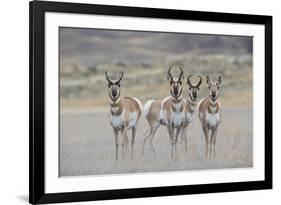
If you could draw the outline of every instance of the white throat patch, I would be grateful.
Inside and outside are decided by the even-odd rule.
[[[215,113],[217,109],[217,106],[210,106],[210,111],[213,113]]]
[[[183,101],[181,101],[177,103],[173,103],[172,106],[175,108],[176,112],[180,112],[179,111],[182,106]]]
[[[111,111],[115,113],[116,112],[120,109],[119,108],[118,106],[114,107],[111,107]]]

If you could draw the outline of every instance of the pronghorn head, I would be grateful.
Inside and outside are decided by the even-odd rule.
[[[187,83],[189,86],[188,94],[190,98],[192,101],[196,101],[199,94],[200,84],[201,86],[202,81],[202,77],[198,75],[197,78],[198,76],[198,82],[196,84],[192,84],[190,80],[190,78],[193,76],[191,75],[190,74],[187,78]]]
[[[109,95],[112,101],[115,102],[119,99],[120,95],[120,81],[121,81],[123,76],[123,72],[120,72],[120,74],[119,79],[115,80],[110,79],[108,76],[107,71],[105,73],[106,79],[108,82],[108,87]]]
[[[206,80],[209,90],[209,96],[211,100],[211,101],[215,102],[218,96],[218,91],[220,87],[221,83],[221,76],[218,76],[218,77],[217,81],[210,81],[209,76],[208,77],[207,75]]]
[[[178,77],[173,77],[171,73],[171,67],[169,67],[167,78],[170,82],[170,91],[172,96],[177,99],[178,98],[182,95],[182,81],[184,77],[183,76],[183,70],[180,66],[179,69],[180,67],[180,73]]]

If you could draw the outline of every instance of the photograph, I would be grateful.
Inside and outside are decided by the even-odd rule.
[[[216,11],[207,9],[197,10],[182,7],[175,9],[148,6],[143,7],[66,2],[30,1],[29,6],[29,180],[29,203],[34,204],[91,201],[213,193],[273,189],[272,116],[272,31],[273,17],[262,13],[252,14],[248,12],[231,13],[226,10]]]
[[[133,174],[142,173],[209,170],[214,169],[240,169],[253,167],[253,36],[220,35],[193,33],[103,29],[75,27],[59,27],[59,157],[59,177],[118,174]]]

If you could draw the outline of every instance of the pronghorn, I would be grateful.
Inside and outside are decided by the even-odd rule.
[[[215,146],[216,142],[216,138],[218,127],[221,121],[221,105],[218,99],[218,91],[220,87],[221,83],[221,76],[219,76],[217,81],[210,81],[209,76],[208,77],[207,75],[206,80],[209,90],[209,96],[205,98],[200,101],[198,107],[199,117],[205,137],[206,148],[205,152],[206,158],[215,157],[216,153]]]
[[[133,149],[135,138],[136,131],[138,122],[141,114],[142,109],[142,105],[140,101],[136,98],[132,97],[127,97],[121,98],[120,82],[123,76],[123,72],[121,72],[118,80],[113,80],[109,78],[107,72],[104,73],[108,82],[108,89],[110,100],[110,123],[113,128],[115,138],[116,154],[116,161],[118,158],[118,135],[120,131],[123,138],[122,141],[122,155],[124,160],[124,146],[127,146],[128,142],[127,134],[127,130],[131,128],[132,129],[131,150],[131,158],[133,158]]]
[[[168,75],[167,78],[170,82],[170,90],[171,96],[167,97],[163,101],[157,100],[150,100],[145,104],[144,109],[144,115],[148,122],[150,127],[150,131],[148,135],[144,139],[143,143],[142,154],[144,153],[144,149],[145,143],[148,139],[152,148],[155,154],[155,150],[152,143],[152,140],[157,130],[161,124],[166,126],[169,134],[171,145],[172,143],[171,152],[171,157],[173,158],[174,146],[177,153],[176,143],[184,121],[185,115],[184,116],[185,101],[182,96],[182,89],[183,71],[180,66],[180,73],[179,77],[173,77],[171,74],[171,66],[168,71]]]
[[[146,135],[143,142],[142,149],[142,155],[144,155],[145,144],[148,139],[153,152],[155,155],[155,150],[152,141],[155,134],[161,124],[164,125],[163,122],[160,121],[160,114],[162,101],[160,100],[148,100],[144,106],[143,113],[143,114],[146,118],[149,124],[150,128],[150,129],[147,135],[147,131],[144,135]]]
[[[177,145],[178,137],[181,132],[185,118],[185,100],[182,96],[182,89],[183,71],[181,67],[180,68],[181,72],[179,76],[180,77],[173,77],[170,72],[171,67],[170,69],[169,67],[168,75],[168,79],[170,82],[170,88],[171,96],[167,98],[162,101],[161,110],[160,120],[164,121],[166,125],[169,135],[171,142],[171,158],[174,158],[174,149],[175,151],[175,155],[177,155]]]
[[[186,116],[182,131],[181,138],[181,143],[184,143],[184,149],[186,153],[187,151],[187,128],[189,124],[193,121],[194,113],[196,109],[197,105],[197,99],[199,92],[200,86],[202,82],[202,80],[201,76],[197,76],[199,80],[196,84],[192,84],[190,80],[190,79],[192,76],[193,75],[189,75],[187,78],[187,83],[189,87],[188,92],[188,94],[186,98],[185,111]]]

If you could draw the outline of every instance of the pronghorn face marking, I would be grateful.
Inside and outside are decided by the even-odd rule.
[[[208,77],[207,75],[206,80],[209,90],[209,96],[212,102],[215,102],[218,97],[218,93],[221,83],[221,76],[218,76],[218,80],[216,81],[210,81],[209,76]]]
[[[188,94],[192,101],[196,101],[199,94],[200,86],[202,82],[202,80],[201,76],[198,76],[199,80],[197,84],[192,84],[190,80],[190,79],[192,75],[189,75],[187,79],[187,83],[189,86]]]
[[[105,72],[106,78],[108,82],[108,89],[109,95],[112,101],[115,102],[119,99],[121,93],[120,86],[120,81],[121,81],[123,76],[123,72],[120,72],[120,76],[118,80],[113,80],[108,77],[107,72]]]
[[[109,85],[109,93],[111,97],[113,100],[118,98],[120,95],[120,84],[116,84],[112,83],[113,84]]]
[[[182,93],[182,82],[180,80],[179,81],[177,77],[174,77],[170,82],[170,91],[172,96],[176,98],[178,98]]]
[[[170,92],[173,97],[177,99],[178,98],[182,95],[182,81],[184,77],[183,76],[183,71],[181,67],[180,68],[180,75],[177,77],[173,77],[170,71],[171,71],[171,66],[168,71],[168,75],[167,78],[170,82]]]

